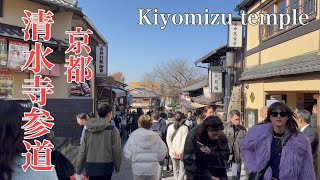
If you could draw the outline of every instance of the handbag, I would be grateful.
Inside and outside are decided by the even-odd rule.
[[[58,150],[54,149],[51,153],[52,163],[55,167],[56,172],[58,177],[58,179],[66,179],[66,178],[71,176],[75,174],[75,169],[71,162],[60,152]]]
[[[259,172],[253,172],[249,173],[249,174],[246,179],[247,180],[263,180],[264,176],[264,175],[266,171],[269,167],[271,165],[272,161],[274,161],[279,154],[280,153],[282,152],[282,149],[285,145],[287,141],[285,142],[284,142],[283,146],[280,146],[271,157],[269,161],[265,167]]]

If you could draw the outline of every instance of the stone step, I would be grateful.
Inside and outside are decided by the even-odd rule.
[[[71,146],[68,150],[65,155],[70,161],[74,166],[75,167],[76,167],[77,157],[79,149],[79,146]]]
[[[55,145],[55,149],[56,149],[61,152],[61,153],[66,154],[67,151],[71,148],[72,144],[71,145],[72,138],[58,137],[54,137],[54,141],[53,139]]]

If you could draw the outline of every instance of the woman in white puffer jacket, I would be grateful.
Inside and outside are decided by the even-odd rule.
[[[157,175],[160,167],[159,161],[161,161],[165,158],[167,151],[166,145],[158,134],[150,130],[149,130],[152,124],[152,121],[149,116],[143,115],[139,117],[138,123],[139,129],[135,130],[130,136],[123,149],[123,154],[125,158],[131,160],[132,166],[133,178],[134,180],[138,179],[149,180],[153,180],[158,179]]]

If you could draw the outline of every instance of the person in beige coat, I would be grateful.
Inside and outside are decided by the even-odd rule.
[[[174,179],[177,180],[184,180],[185,174],[185,170],[182,157],[186,140],[187,135],[189,131],[188,127],[184,124],[184,116],[181,112],[177,112],[175,115],[175,119],[174,123],[169,126],[167,132],[167,136],[166,138],[169,150],[169,154],[172,160],[174,175]]]

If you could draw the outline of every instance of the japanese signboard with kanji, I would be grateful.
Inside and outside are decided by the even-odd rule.
[[[242,39],[243,41],[242,33],[243,29],[241,21],[232,21],[232,23],[233,24],[229,25],[228,34],[228,47],[231,47],[238,48],[242,47]]]
[[[3,38],[0,38],[0,68],[6,68],[7,66],[8,57],[7,50],[7,40]]]
[[[21,42],[13,41],[9,41],[9,45],[8,62],[8,68],[11,69],[20,71],[22,66],[25,64],[28,58],[28,56],[22,52],[27,51],[29,51],[29,45],[30,44]]]
[[[107,47],[105,46],[97,46],[96,49],[96,73],[97,77],[106,77],[107,75]]]
[[[209,89],[210,93],[222,93],[222,74],[221,72],[209,71]]]
[[[35,42],[33,47],[29,52],[29,45],[25,43],[9,43],[9,64],[12,68],[19,69],[22,71],[28,69],[33,77],[33,78],[23,80],[26,84],[22,86],[22,94],[26,94],[30,99],[34,106],[31,108],[30,112],[25,112],[22,120],[27,121],[21,128],[25,130],[24,135],[24,139],[30,140],[31,139],[35,139],[33,144],[28,141],[23,141],[26,148],[27,152],[22,154],[26,159],[26,163],[21,166],[25,172],[28,168],[39,171],[51,171],[54,167],[51,163],[51,149],[55,147],[50,141],[45,139],[41,142],[36,139],[50,133],[50,131],[54,125],[54,118],[51,116],[49,111],[43,109],[47,101],[47,95],[54,93],[52,89],[54,88],[49,77],[43,77],[39,74],[46,74],[47,76],[49,70],[52,70],[55,65],[48,60],[46,57],[54,51],[49,47],[45,47],[41,42],[37,42],[40,38],[44,41],[49,41],[51,38],[51,26],[53,22],[52,18],[53,14],[51,11],[46,12],[42,9],[39,9],[38,12],[32,12],[24,10],[26,17],[21,17],[26,27],[23,31],[25,41],[31,40]]]
[[[67,58],[65,66],[67,70],[64,74],[68,75],[67,76],[67,82],[70,83],[84,83],[88,80],[89,80],[93,77],[93,73],[90,67],[93,60],[94,59],[90,56],[91,48],[89,45],[89,35],[93,33],[90,29],[83,31],[81,27],[76,27],[76,31],[66,31],[66,34],[70,35],[69,36],[69,48],[65,51],[65,55],[71,52],[75,53],[75,55],[70,55],[68,60]],[[88,56],[83,56],[82,53],[82,49],[84,49]]]

